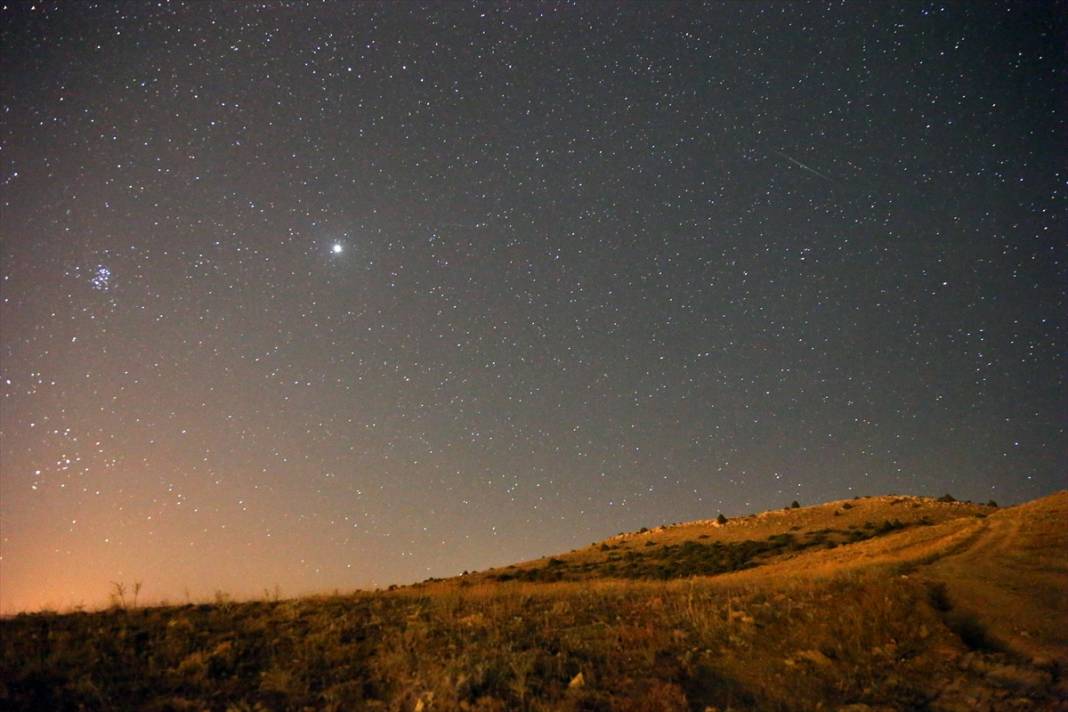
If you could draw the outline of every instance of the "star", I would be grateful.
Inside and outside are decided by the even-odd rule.
[[[332,243],[331,249],[332,253],[336,255],[341,254],[344,250],[343,244],[339,242]]]

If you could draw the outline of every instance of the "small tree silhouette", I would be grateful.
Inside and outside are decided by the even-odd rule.
[[[795,500],[791,503],[790,508],[793,509],[797,509],[801,506],[797,500]]]
[[[721,513],[720,513],[717,518],[716,520],[718,524],[723,525],[727,523],[728,519]]]
[[[126,587],[124,583],[112,581],[112,591],[110,595],[112,606],[125,610],[127,608],[126,595]]]

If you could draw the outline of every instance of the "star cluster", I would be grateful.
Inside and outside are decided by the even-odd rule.
[[[1068,469],[1064,359],[1066,340],[1064,18],[1044,4],[904,3],[847,4],[172,3],[20,4],[0,9],[5,84],[0,131],[0,520],[3,611],[104,600],[110,581],[144,580],[148,598],[344,589],[449,575],[576,547],[625,529],[885,491],[1018,501],[1062,487]]]

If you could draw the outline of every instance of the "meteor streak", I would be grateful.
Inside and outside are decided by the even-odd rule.
[[[779,151],[773,151],[778,155],[804,170],[826,180],[833,182],[833,179],[819,171],[801,162],[786,154]]]

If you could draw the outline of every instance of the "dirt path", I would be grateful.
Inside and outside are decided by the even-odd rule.
[[[1060,532],[1051,530],[1049,525],[1063,529],[1057,518],[1067,512],[1030,512],[1023,510],[1007,510],[985,519],[972,539],[965,545],[925,564],[917,572],[926,579],[943,584],[955,609],[974,616],[997,642],[1026,658],[1055,660],[1068,665],[1068,636],[1063,632],[1068,626],[1068,550],[1062,550],[1058,556],[1056,543],[1051,547],[1051,539],[1057,539]]]
[[[727,586],[760,584],[779,585],[783,580],[813,578],[837,575],[847,571],[884,568],[943,584],[956,616],[972,616],[995,642],[1025,658],[1055,661],[1068,668],[1068,571],[1068,494],[1046,499],[1042,507],[1024,506],[1001,510],[985,518],[964,517],[929,527],[912,528],[904,532],[834,550],[807,552],[797,557],[737,573],[714,577],[717,584]]]
[[[982,520],[978,535],[970,545],[960,551],[949,554],[936,562],[938,567],[962,567],[973,566],[978,562],[988,560],[1020,547],[1022,523],[1018,517],[1002,517]]]

